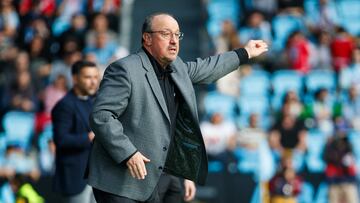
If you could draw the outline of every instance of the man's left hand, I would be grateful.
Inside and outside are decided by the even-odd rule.
[[[195,196],[196,192],[196,187],[194,182],[190,180],[185,179],[184,182],[185,191],[184,200],[187,202],[193,200]]]
[[[244,47],[248,54],[249,58],[249,59],[255,57],[256,57],[267,51],[268,51],[268,47],[267,43],[262,40],[250,40]]]

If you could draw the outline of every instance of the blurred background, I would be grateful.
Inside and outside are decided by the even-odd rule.
[[[360,0],[186,0],[178,1],[154,0],[1,0],[0,11],[0,202],[11,203],[16,201],[17,188],[25,184],[31,184],[32,190],[49,202],[57,202],[57,195],[51,191],[51,178],[54,172],[55,146],[52,139],[52,127],[50,113],[54,105],[72,86],[70,66],[81,58],[96,62],[102,73],[109,63],[141,48],[141,27],[145,16],[157,11],[168,12],[175,16],[184,35],[179,55],[185,60],[192,60],[241,47],[250,39],[263,39],[271,46],[267,54],[252,60],[237,71],[208,86],[195,86],[200,114],[201,127],[209,159],[209,176],[206,186],[198,186],[197,196],[193,202],[204,203],[264,202],[281,203],[327,203],[359,203],[360,160]]]

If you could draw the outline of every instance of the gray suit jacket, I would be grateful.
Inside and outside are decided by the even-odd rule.
[[[183,98],[183,106],[179,108],[175,138],[175,146],[170,147],[170,120],[165,101],[154,70],[145,52],[143,50],[112,63],[106,70],[90,117],[90,125],[96,136],[90,157],[88,183],[97,189],[139,201],[143,201],[149,198],[157,183],[165,166],[170,173],[184,178],[191,179],[199,183],[204,183],[207,173],[207,159],[202,136],[200,132],[195,94],[193,84],[210,83],[238,68],[240,63],[238,55],[233,51],[203,59],[198,59],[193,62],[184,62],[178,57],[171,65],[174,71],[171,75]],[[144,180],[137,180],[131,176],[124,161],[137,150],[152,161],[146,164],[148,174]]]

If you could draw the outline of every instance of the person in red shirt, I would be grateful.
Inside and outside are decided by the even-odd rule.
[[[351,62],[353,50],[355,49],[355,44],[350,34],[346,32],[343,28],[339,27],[340,28],[337,28],[336,34],[330,45],[332,60],[333,65],[336,72],[338,72],[343,68],[348,66]]]
[[[309,71],[311,67],[310,62],[310,46],[309,42],[303,34],[299,31],[296,31],[290,35],[288,39],[286,51],[286,54],[290,68],[295,70],[301,73],[305,74]]]

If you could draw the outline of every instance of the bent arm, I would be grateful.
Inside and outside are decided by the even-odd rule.
[[[192,62],[187,62],[186,64],[188,68],[188,72],[192,82],[195,84],[208,84],[213,82],[217,80],[238,68],[240,64],[246,63],[248,59],[247,53],[245,49],[239,49],[239,50],[227,52],[217,55],[202,59],[199,58]]]
[[[90,117],[90,125],[96,136],[95,142],[99,142],[103,147],[116,162],[120,163],[136,152],[136,148],[124,132],[123,124],[121,123],[119,119],[127,107],[130,96],[131,88],[129,73],[119,64],[113,63],[105,70],[104,77],[100,85],[97,97],[95,101],[93,111]]]

